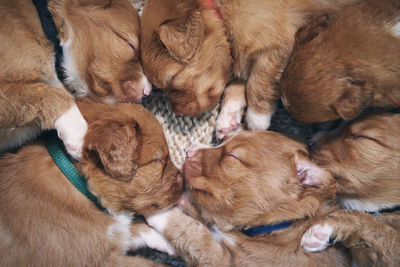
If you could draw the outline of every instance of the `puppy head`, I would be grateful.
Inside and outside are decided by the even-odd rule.
[[[372,114],[374,115],[364,116],[358,119],[349,125],[338,134],[333,136],[325,136],[321,138],[313,148],[312,158],[320,165],[330,171],[337,180],[338,190],[339,197],[369,201],[383,204],[387,204],[400,203],[400,193],[399,195],[400,181],[399,177],[400,169],[400,137],[398,133],[400,132],[400,114]]]
[[[151,91],[151,85],[144,74],[139,59],[140,55],[139,48],[139,15],[129,0],[90,1],[80,0],[78,1],[66,1],[63,8],[57,7],[57,12],[61,12],[65,25],[64,30],[61,34],[61,42],[64,53],[64,66],[68,86],[78,94],[109,102],[139,102],[144,95],[149,95]]]
[[[280,85],[282,101],[287,110],[298,120],[308,123],[324,122],[341,118],[345,120],[351,120],[361,113],[363,109],[372,103],[373,95],[370,84],[362,77],[354,72],[350,66],[355,59],[342,52],[348,50],[344,36],[337,36],[338,30],[344,35],[347,30],[340,24],[334,24],[334,19],[327,15],[322,15],[314,20],[311,24],[299,30],[296,35],[296,42],[292,54],[282,75]]]
[[[228,230],[233,228],[280,222],[286,220],[299,219],[314,216],[325,199],[334,199],[334,179],[329,173],[321,169],[311,162],[303,144],[273,132],[264,132],[252,131],[250,132],[243,132],[231,138],[219,147],[189,151],[188,157],[183,166],[183,173],[191,199],[198,207],[204,220],[216,224],[219,228]]]
[[[139,105],[131,104],[121,104],[114,106],[85,101],[78,104],[88,124],[88,131],[85,137],[82,157],[80,165],[83,174],[88,180],[89,188],[100,200],[103,206],[117,212],[123,211],[144,214],[148,214],[175,204],[182,193],[183,186],[182,178],[178,177],[178,171],[169,158],[169,152],[162,128],[152,114]]]
[[[230,48],[224,33],[222,22],[214,13],[214,11],[206,8],[194,0],[185,1],[169,0],[154,0],[147,2],[142,14],[141,41],[141,53],[144,70],[150,81],[168,94],[174,112],[180,115],[196,116],[203,112],[216,106],[227,82],[230,80],[232,60],[230,54]]]

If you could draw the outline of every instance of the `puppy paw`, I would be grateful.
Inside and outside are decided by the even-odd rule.
[[[222,108],[217,120],[216,124],[216,128],[217,132],[216,136],[218,140],[224,140],[228,136],[234,133],[238,132],[242,130],[241,122],[244,106],[241,102],[237,101],[232,101],[225,104]]]
[[[248,108],[246,114],[246,123],[249,130],[265,130],[269,128],[271,119],[273,113],[262,114],[257,112],[256,112],[250,108]]]
[[[156,213],[153,214],[146,217],[146,220],[148,224],[157,230],[162,233],[167,225],[168,224],[168,220],[177,212],[176,210],[180,208],[175,207],[170,209],[169,209]]]
[[[331,236],[333,232],[333,228],[327,224],[321,225],[323,224],[316,224],[307,230],[303,235],[301,242],[302,247],[308,252],[316,252],[321,251],[325,249],[330,245],[332,244],[331,240]]]
[[[134,243],[136,248],[142,247],[144,246],[164,252],[171,256],[177,256],[177,254],[175,250],[171,244],[157,231],[154,229],[149,229],[149,230],[142,232],[139,237],[134,238]]]
[[[84,137],[87,131],[87,123],[80,112],[77,106],[74,105],[66,112],[55,121],[55,129],[57,130],[59,138],[63,141],[67,151],[75,160],[80,160],[82,152],[82,148],[84,140]]]

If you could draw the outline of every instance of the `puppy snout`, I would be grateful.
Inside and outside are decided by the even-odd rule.
[[[148,81],[147,77],[143,75],[141,79],[139,81],[129,80],[128,80],[124,82],[123,81],[122,88],[128,100],[137,102],[141,100],[144,96],[146,96],[150,95],[152,90],[152,86],[150,82]]]
[[[197,151],[197,149],[190,149],[192,150],[188,150],[186,153],[186,159],[194,157]]]

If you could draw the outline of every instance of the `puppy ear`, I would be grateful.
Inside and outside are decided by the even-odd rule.
[[[323,31],[329,26],[331,19],[329,15],[328,14],[324,14],[318,16],[309,24],[303,27],[298,30],[295,37],[296,39],[296,44],[305,44],[313,40],[319,33]]]
[[[304,151],[298,150],[294,156],[294,162],[297,172],[297,177],[301,184],[308,186],[312,186],[320,188],[328,186],[335,182],[333,176],[327,171],[321,168],[311,161],[308,154]]]
[[[135,151],[138,145],[137,134],[136,126],[137,127],[136,121],[128,125],[115,122],[98,121],[89,126],[85,141],[89,154],[94,158],[100,161],[108,175],[116,179],[124,181],[131,181],[135,174],[138,166],[136,163],[137,155]]]
[[[193,9],[195,10],[189,10],[186,16],[167,21],[161,25],[157,32],[160,40],[174,59],[180,62],[187,63],[195,54],[199,49],[204,37],[204,27],[200,10]]]
[[[366,106],[367,107],[371,103],[373,98],[373,94],[368,92],[370,91],[365,87],[365,82],[360,82],[349,79],[346,81],[348,86],[346,87],[345,91],[342,95],[336,102],[334,105],[334,108],[336,112],[342,119],[346,120],[350,120],[354,118],[360,114]]]

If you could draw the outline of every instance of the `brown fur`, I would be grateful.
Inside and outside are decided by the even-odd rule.
[[[145,259],[124,256],[124,250],[137,248],[144,245],[134,239],[141,238],[142,234],[153,230],[143,223],[131,224],[131,237],[127,245],[123,243],[125,236],[117,231],[110,235],[110,226],[116,222],[111,215],[98,209],[89,199],[77,190],[58,168],[42,143],[37,143],[25,147],[15,154],[6,154],[0,161],[0,266],[149,266],[157,264]],[[114,215],[122,212],[147,214],[174,204],[181,193],[183,182],[177,178],[177,170],[169,158],[167,144],[161,127],[153,116],[141,106],[132,104],[120,104],[114,106],[85,101],[78,104],[89,124],[89,129],[86,135],[82,160],[75,165],[87,179],[90,191],[97,196],[103,206]],[[119,157],[124,152],[124,161]]]
[[[400,233],[399,212],[387,213],[381,213],[375,217],[361,211],[379,212],[383,208],[392,208],[400,204],[400,139],[398,134],[400,130],[400,114],[373,114],[368,116],[363,116],[352,123],[335,136],[323,136],[316,145],[312,157],[319,165],[328,170],[336,177],[337,181],[339,202],[346,208],[362,210],[360,211],[341,211],[330,215],[326,218],[321,219],[320,223],[329,225],[333,227],[332,237],[350,249],[359,266],[398,266],[400,262]]]
[[[398,106],[392,102],[400,102],[400,55],[399,51],[400,41],[400,36],[395,37],[391,29],[398,21],[400,14],[400,3],[395,0],[376,1],[368,0],[346,10],[340,16],[323,15],[297,33],[296,42],[292,55],[282,76],[281,83],[281,92],[284,105],[295,118],[304,122],[313,123],[333,120],[339,118],[350,120],[360,114],[365,107],[375,107],[392,108]]]
[[[303,144],[273,132],[254,132],[243,132],[227,140],[223,145],[213,148],[190,151],[183,167],[183,171],[190,200],[199,210],[200,217],[209,225],[213,225],[221,231],[224,237],[214,238],[215,228],[210,229],[199,222],[183,214],[178,208],[147,218],[148,222],[162,232],[184,258],[189,266],[267,266],[349,266],[349,259],[346,253],[337,247],[329,250],[324,254],[314,254],[308,255],[300,249],[300,239],[303,233],[310,225],[314,219],[338,209],[334,203],[335,181],[329,173],[316,167],[310,160]],[[271,233],[250,237],[243,234],[240,229],[266,224],[274,224],[283,221],[294,221],[293,225],[288,228]],[[158,216],[166,216],[164,227],[154,220]]]
[[[340,243],[350,250],[352,258],[357,262],[357,266],[399,266],[400,262],[400,225],[398,222],[400,216],[400,212],[390,213],[383,213],[375,216],[356,210],[340,210],[323,217],[317,222],[323,225],[328,225],[334,229],[330,236],[336,243]]]
[[[149,0],[143,10],[141,34],[141,51],[145,73],[156,86],[165,90],[169,96],[174,111],[179,114],[195,116],[215,106],[228,81],[233,78],[246,83],[246,96],[249,108],[259,113],[273,113],[275,108],[275,100],[279,98],[276,84],[291,52],[296,30],[305,23],[306,19],[315,11],[328,8],[336,9],[354,0],[335,1],[323,0],[281,1],[217,0],[213,3],[222,15],[222,20],[217,17],[214,10],[204,0]]]
[[[139,101],[143,96],[143,86],[140,81],[144,77],[139,60],[139,17],[132,4],[127,0],[104,1],[52,0],[48,4],[59,33],[59,38],[64,49],[65,84],[68,89],[80,96],[89,96],[95,99],[107,101]],[[6,1],[0,3],[0,15],[3,20],[0,26],[0,35],[2,40],[0,46],[0,146],[9,141],[9,136],[15,134],[15,128],[28,128],[54,129],[55,121],[74,104],[72,96],[58,79],[55,70],[53,45],[45,37],[36,9],[31,1],[14,0]],[[72,37],[72,46],[67,49],[68,39]],[[73,65],[65,63],[67,61],[75,61]],[[4,128],[11,128],[10,132]],[[65,49],[71,52],[66,53]]]

